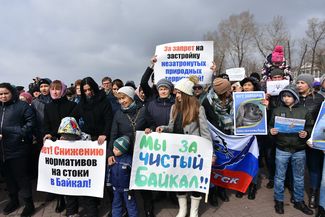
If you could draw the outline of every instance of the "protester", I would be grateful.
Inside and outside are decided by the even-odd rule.
[[[76,93],[75,94],[75,89],[72,85],[71,87],[68,87],[66,92],[66,96],[69,101],[74,101]]]
[[[156,132],[163,132],[181,134],[185,134],[201,136],[211,141],[211,136],[208,127],[204,109],[196,98],[193,93],[193,86],[198,83],[198,77],[191,77],[189,78],[184,78],[177,83],[175,87],[176,93],[176,100],[175,105],[173,105],[171,109],[169,122],[167,126],[161,126],[157,127]],[[178,192],[177,196],[179,204],[179,211],[176,217],[185,217],[187,213],[187,199],[186,192]],[[202,197],[199,192],[191,192],[191,202],[190,217],[197,217],[200,201]]]
[[[87,77],[81,80],[81,99],[79,104],[75,108],[72,114],[72,116],[76,118],[77,121],[81,119],[85,122],[84,123],[83,131],[91,136],[91,140],[97,140],[98,144],[102,145],[110,136],[112,120],[112,115],[113,117],[111,106],[107,99],[105,94],[103,90],[99,90],[97,83],[90,77]],[[87,197],[86,201],[87,207],[87,215],[94,217],[98,216],[97,198],[93,197]]]
[[[274,141],[274,137],[270,135],[267,135],[268,138],[263,141],[263,145],[262,150],[264,154],[266,165],[268,172],[268,177],[269,181],[266,186],[268,189],[272,189],[274,186],[275,164],[275,148],[276,146]],[[266,98],[269,102],[267,109],[267,120],[268,124],[270,122],[271,114],[275,108],[276,108],[282,104],[280,99],[279,99],[278,95],[274,96],[269,95],[271,94],[266,93]],[[274,68],[270,73],[270,81],[278,81],[285,80],[285,74],[283,70],[278,68]],[[290,170],[288,170],[286,184],[288,187],[290,192],[292,192],[291,182],[292,176]],[[290,163],[289,166],[290,168]]]
[[[256,91],[260,91],[261,89],[259,82],[255,77],[248,77],[239,82],[241,87],[242,87],[244,93],[245,92]],[[257,191],[258,173],[253,177],[253,179],[251,183],[248,188],[248,199],[253,200],[255,199],[255,196]],[[259,150],[261,150],[260,145],[261,147],[264,139],[265,141],[265,137],[263,136],[256,136],[257,138],[258,143],[259,147]],[[238,191],[236,192],[236,196],[237,198],[241,198],[243,197],[243,193]],[[268,101],[266,100],[264,100],[260,103],[266,106],[268,105]],[[262,155],[260,152],[259,159],[260,157],[259,162],[260,160]]]
[[[114,141],[118,138],[122,136],[128,136],[130,139],[130,146],[128,152],[132,155],[133,151],[133,147],[135,140],[135,134],[137,130],[145,130],[148,134],[153,128],[152,123],[148,123],[147,119],[145,117],[146,113],[144,107],[136,104],[134,100],[135,91],[131,86],[126,86],[119,89],[117,93],[118,100],[120,104],[120,109],[116,113],[113,120],[108,151],[108,164],[111,165],[116,162],[115,156],[113,152],[113,147]],[[141,195],[144,201],[144,209],[146,217],[153,217],[154,215],[152,195],[151,191],[141,190]]]
[[[231,85],[232,91],[233,92],[242,92],[242,88],[240,84],[240,82],[236,82]]]
[[[112,89],[112,79],[109,77],[104,77],[102,80],[102,88],[105,92],[106,95],[110,94]]]
[[[32,160],[31,158],[32,164],[32,177],[36,179],[38,172],[38,160],[40,151],[43,145],[44,129],[43,125],[44,121],[44,111],[45,105],[51,102],[52,100],[50,96],[50,92],[49,92],[51,80],[47,78],[41,78],[43,79],[39,79],[38,83],[39,89],[41,94],[36,98],[33,100],[31,105],[36,115],[36,125],[33,133],[35,137],[36,143],[32,147]],[[50,195],[52,194],[47,194],[46,201],[50,201],[54,199],[55,198]]]
[[[316,120],[322,103],[324,99],[322,95],[313,92],[312,85],[314,81],[314,77],[310,74],[300,74],[296,80],[296,87],[299,93],[300,100],[300,104],[304,106],[311,114],[312,125]],[[307,167],[309,174],[309,199],[308,206],[311,208],[317,208],[317,200],[318,190],[320,186],[321,177],[322,173],[323,157],[323,152],[319,150],[313,149],[307,146],[306,153],[306,159]]]
[[[124,86],[123,81],[119,79],[115,79],[112,84],[112,94],[114,95],[109,95],[109,100],[111,104],[113,115],[115,115],[116,111],[118,111],[120,109],[120,105],[117,98],[117,94],[118,90]]]
[[[172,82],[164,78],[159,80],[155,86],[154,84],[151,89],[148,83],[148,79],[153,71],[154,66],[157,61],[156,57],[151,58],[151,67],[148,67],[142,77],[140,86],[142,89],[146,97],[145,99],[146,103],[146,118],[150,120],[147,122],[153,122],[155,127],[163,125],[167,125],[169,122],[171,108],[175,101],[175,96],[173,93],[174,86]],[[157,192],[156,202],[163,198],[167,198],[166,192]],[[176,197],[174,193],[170,193],[171,200],[176,202]],[[152,88],[156,88],[155,90]]]
[[[59,135],[59,139],[62,140],[72,141],[83,140],[88,140],[90,139],[90,135],[84,134],[80,129],[76,120],[72,117],[66,117],[62,119],[59,127],[57,133]],[[73,196],[67,195],[66,198],[67,203],[66,204],[66,216],[69,217],[78,217],[79,202],[79,196]],[[87,210],[87,207],[84,208]]]
[[[81,96],[81,88],[80,90],[81,80],[79,79],[75,81],[74,87],[75,89],[75,94],[76,92],[74,99],[72,100],[78,104],[80,102]]]
[[[32,106],[34,110],[36,113],[36,136],[39,148],[39,149],[42,147],[43,143],[43,139],[44,131],[43,127],[44,117],[44,112],[45,104],[49,104],[52,100],[50,94],[50,85],[52,81],[51,80],[47,78],[42,78],[44,79],[40,79],[38,84],[40,88],[41,95],[37,98],[32,101]]]
[[[284,202],[284,184],[287,167],[290,160],[292,166],[293,182],[293,191],[294,207],[299,210],[308,215],[312,215],[313,211],[306,206],[304,200],[304,177],[305,173],[304,169],[306,157],[305,149],[306,147],[306,141],[311,133],[312,126],[311,119],[312,121],[311,115],[299,102],[299,98],[297,90],[292,86],[288,86],[281,91],[279,97],[283,104],[282,106],[274,109],[269,125],[271,135],[275,136],[276,148],[276,170],[274,180],[274,188],[275,210],[277,214],[284,214],[283,200]],[[276,116],[287,118],[301,119],[306,121],[304,129],[298,133],[281,133],[274,125]]]
[[[128,152],[130,145],[130,139],[126,136],[122,136],[115,140],[113,144],[113,152],[115,157],[115,161],[113,164],[109,165],[110,169],[110,180],[113,187],[114,197],[112,207],[112,217],[118,216],[122,216],[122,206],[124,200],[128,213],[129,217],[138,217],[138,210],[135,196],[134,191],[129,190],[129,186],[132,161],[132,155]]]
[[[53,101],[45,105],[44,112],[44,132],[45,136],[44,136],[43,140],[50,139],[54,140],[59,139],[58,129],[60,125],[61,120],[66,117],[71,116],[72,111],[76,107],[76,103],[68,100],[66,96],[67,87],[62,81],[56,80],[50,84],[50,94]],[[65,200],[63,195],[57,195],[57,204],[55,210],[56,214],[62,212],[65,208]]]
[[[24,93],[20,93],[19,98],[21,101],[25,101],[26,102],[30,105],[31,105],[33,98],[31,94],[27,92],[22,92]]]
[[[262,72],[263,80],[265,81],[269,79],[270,78],[270,74],[273,69],[280,69],[284,71],[286,79],[291,80],[292,80],[290,73],[290,67],[291,66],[287,65],[284,53],[284,49],[283,46],[278,45],[277,44],[271,54],[268,55],[265,62],[264,63]]]
[[[194,94],[197,98],[199,101],[201,105],[202,103],[205,98],[207,94],[207,93],[204,88],[204,86],[200,84],[197,84],[193,86]]]
[[[135,95],[134,99],[136,103],[142,105],[143,107],[146,103],[145,99],[145,95],[141,87],[142,86],[138,86],[136,90],[135,91]]]
[[[1,122],[0,129],[0,139],[1,145],[0,154],[1,158],[0,163],[0,168],[2,168],[9,196],[9,201],[3,209],[3,214],[7,215],[19,208],[19,204],[18,193],[20,192],[24,202],[25,206],[21,214],[22,217],[31,216],[35,210],[32,195],[32,188],[28,172],[29,170],[28,165],[28,159],[30,143],[32,142],[32,131],[35,124],[35,115],[31,107],[25,102],[20,101],[18,98],[18,94],[15,88],[10,83],[0,83],[0,118]]]
[[[232,95],[230,82],[226,79],[221,78],[217,77],[213,82],[212,87],[208,93],[206,98],[203,100],[202,105],[204,107],[207,119],[211,124],[219,130],[228,135],[234,135],[234,120]],[[219,196],[222,201],[226,202],[230,201],[225,189],[221,187],[217,187],[217,190],[215,187],[210,190],[209,198],[210,202],[213,206],[218,206],[217,196]]]

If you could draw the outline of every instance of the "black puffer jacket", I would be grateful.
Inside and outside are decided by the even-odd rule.
[[[132,154],[133,152],[133,147],[135,138],[135,134],[134,129],[135,131],[139,130],[142,131],[146,128],[151,128],[152,130],[152,123],[149,123],[145,117],[145,107],[140,106],[142,105],[138,105],[134,107],[127,110],[123,110],[121,109],[117,111],[115,115],[113,120],[111,134],[108,151],[108,156],[113,156],[113,144],[116,139],[122,136],[128,136],[130,139],[130,145],[129,153]],[[131,120],[135,122],[135,130],[133,127],[131,123]]]
[[[10,159],[18,158],[26,156],[29,152],[28,148],[30,147],[29,144],[31,141],[33,128],[35,124],[35,115],[33,109],[25,102],[18,100],[18,96],[12,89],[13,96],[12,100],[0,104],[0,134],[2,134],[2,139],[0,140],[1,148],[0,152],[1,154],[1,160],[4,161]]]
[[[100,90],[99,89],[97,84],[91,77],[87,77],[82,80],[81,85],[81,102],[77,105],[71,115],[79,121],[81,117],[84,122],[83,131],[86,133],[91,135],[92,140],[97,140],[99,135],[105,135],[108,139],[110,134],[113,115],[111,105],[106,96],[104,91]],[[87,99],[83,88],[86,84],[90,86],[94,94],[90,99]]]
[[[313,125],[316,120],[321,106],[321,105],[324,100],[324,97],[321,95],[317,93],[310,93],[308,96],[304,97],[305,96],[300,96],[300,104],[307,109],[310,113],[312,117],[312,123]]]
[[[62,97],[62,98],[54,100],[50,103],[45,105],[44,116],[44,133],[46,134],[50,134],[55,137],[59,139],[59,136],[57,132],[61,122],[62,118],[71,116],[71,114],[73,110],[76,106],[77,105],[75,102],[69,101],[66,97]]]

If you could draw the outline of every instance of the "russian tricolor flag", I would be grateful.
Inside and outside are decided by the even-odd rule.
[[[209,127],[213,143],[214,152],[217,157],[216,163],[212,166],[211,175],[211,182],[216,185],[226,188],[231,189],[242,192],[246,192],[246,190],[251,182],[253,178],[258,172],[258,159],[259,153],[257,141],[255,136],[239,136],[227,135],[223,133],[209,123]]]

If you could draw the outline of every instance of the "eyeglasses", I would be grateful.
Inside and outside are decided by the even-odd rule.
[[[194,85],[193,90],[201,90],[202,88],[202,86],[195,86]]]

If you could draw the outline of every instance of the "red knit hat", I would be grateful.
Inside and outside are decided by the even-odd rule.
[[[275,46],[275,47],[272,53],[272,59],[271,59],[273,63],[276,62],[283,62],[284,54],[283,47],[279,45]]]
[[[27,103],[30,104],[32,103],[33,98],[31,94],[27,92],[23,92],[19,94],[21,95],[20,96],[24,97],[25,98]]]

